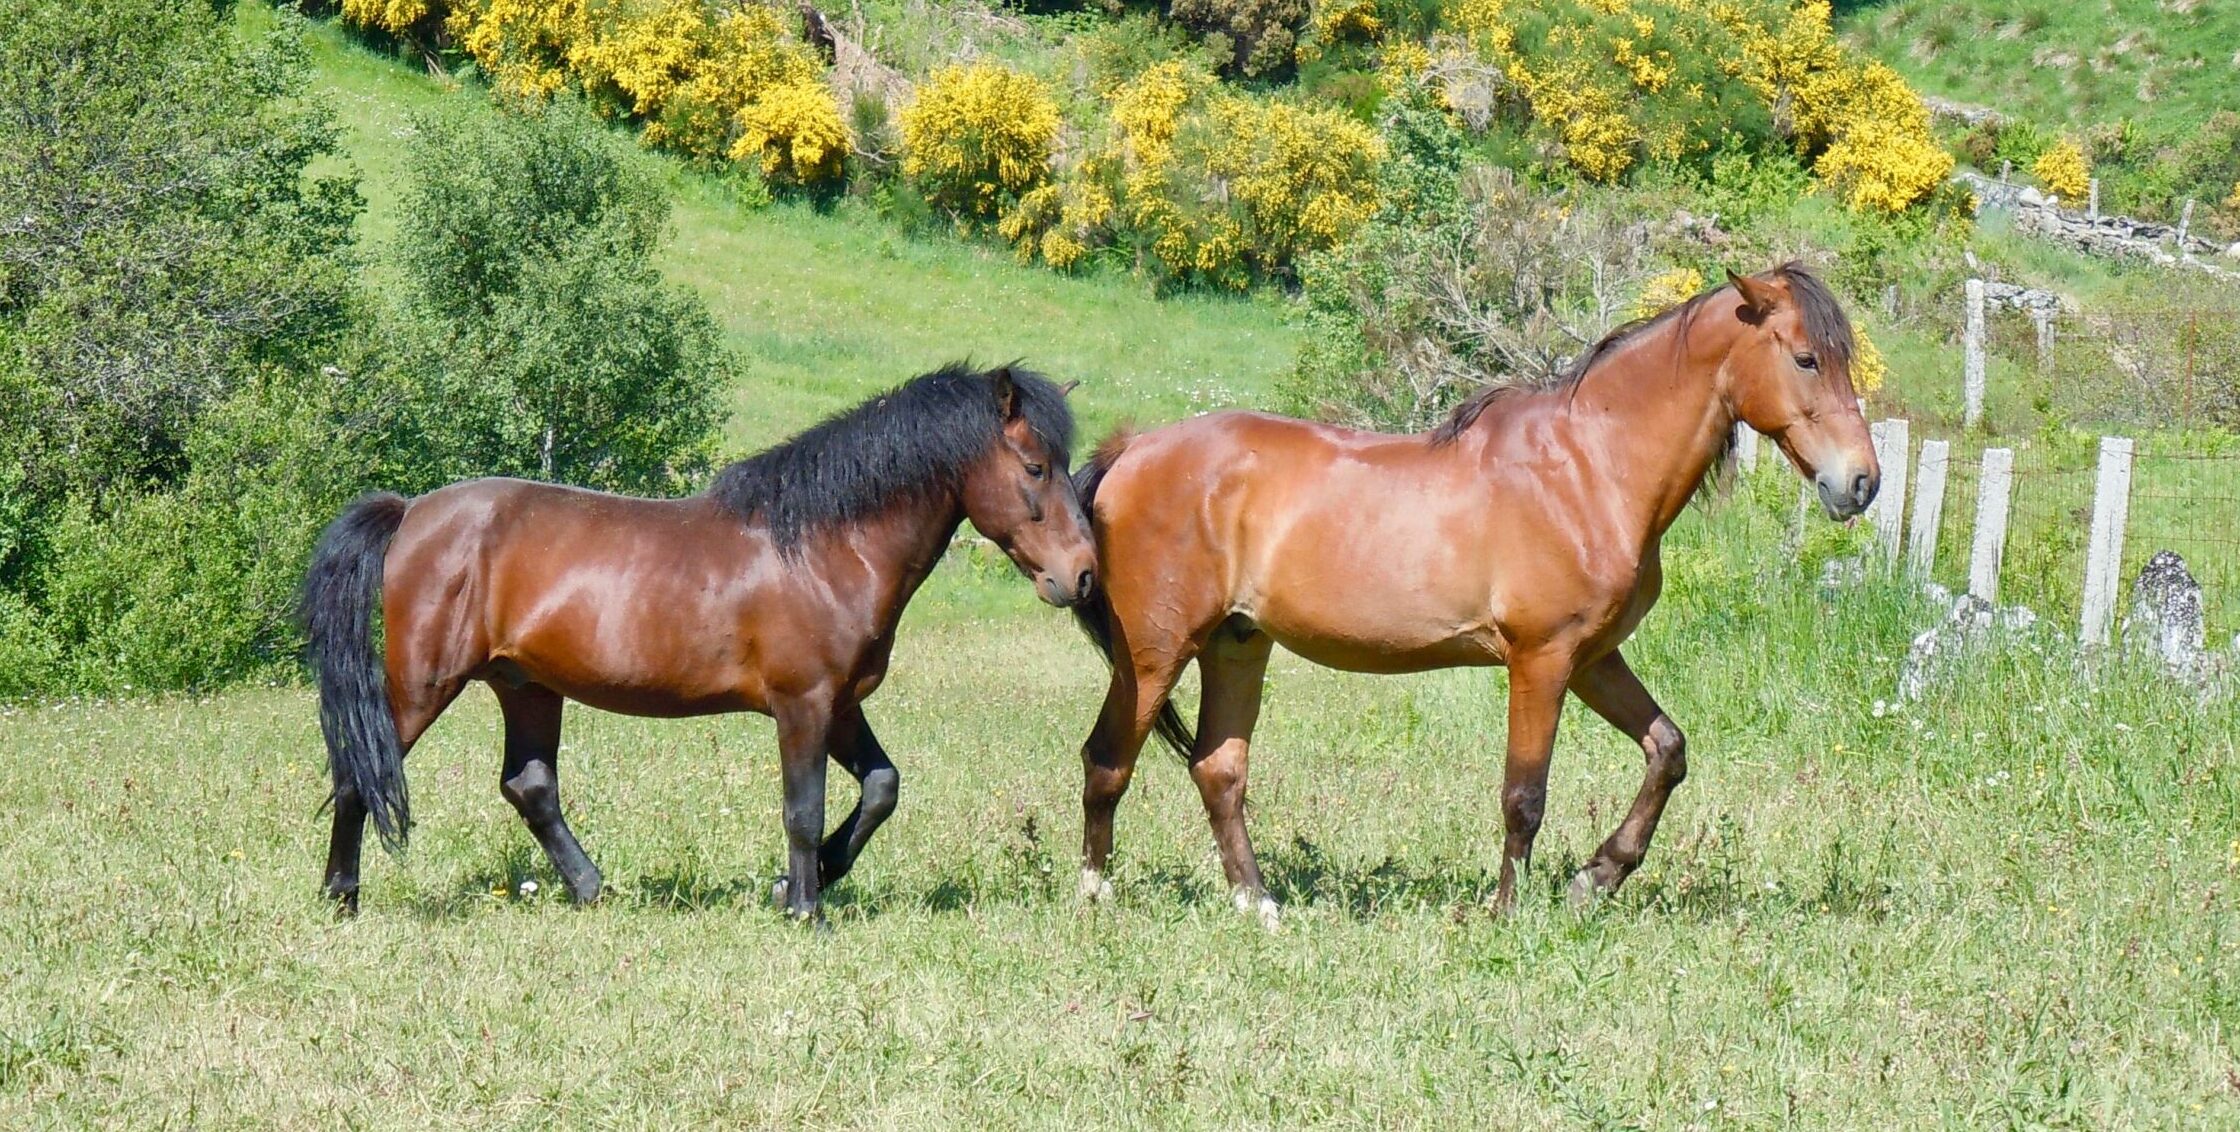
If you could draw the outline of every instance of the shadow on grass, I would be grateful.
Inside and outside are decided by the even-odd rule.
[[[1886,857],[1868,861],[1841,840],[1831,843],[1808,884],[1770,882],[1734,854],[1734,829],[1722,828],[1678,840],[1593,914],[1628,919],[1736,920],[1882,919],[1891,914],[1895,891],[1884,878]],[[1456,918],[1483,913],[1499,878],[1492,868],[1450,860],[1348,859],[1301,836],[1261,857],[1269,893],[1287,908],[1318,909],[1360,922],[1395,914],[1441,913]],[[955,914],[981,908],[1047,906],[1075,901],[1071,868],[1061,869],[1031,834],[994,861],[959,859],[916,884],[840,882],[823,895],[829,913],[873,919],[892,912]],[[612,883],[600,903],[685,914],[770,910],[772,878],[760,875],[718,876],[686,863]],[[517,845],[460,881],[450,892],[417,895],[407,905],[423,921],[467,919],[521,902],[524,882],[536,882],[541,900],[566,900],[540,855]],[[1228,898],[1218,870],[1188,861],[1155,861],[1128,867],[1115,878],[1130,904],[1179,910],[1226,905]],[[1519,897],[1528,904],[1564,905],[1567,880],[1582,861],[1549,853],[1527,875]]]

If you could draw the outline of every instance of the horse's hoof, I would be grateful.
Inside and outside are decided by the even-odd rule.
[[[1111,883],[1100,871],[1084,868],[1081,873],[1078,890],[1079,898],[1088,903],[1108,903],[1114,900],[1115,892]]]
[[[1281,912],[1280,905],[1271,897],[1264,893],[1255,894],[1243,889],[1238,889],[1233,894],[1234,905],[1240,913],[1255,917],[1264,929],[1275,932],[1280,926]]]
[[[328,894],[334,905],[334,913],[337,919],[346,920],[354,918],[359,914],[359,902],[358,891],[354,888],[343,892]]]
[[[1611,891],[1600,882],[1590,867],[1580,870],[1572,879],[1567,889],[1567,901],[1574,910],[1584,911],[1594,906]]]

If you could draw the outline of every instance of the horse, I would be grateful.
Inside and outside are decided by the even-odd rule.
[[[1277,920],[1243,820],[1249,750],[1273,645],[1327,667],[1364,673],[1405,673],[1460,666],[1506,665],[1510,672],[1502,811],[1505,847],[1492,909],[1509,911],[1542,821],[1551,751],[1566,690],[1642,748],[1645,777],[1626,817],[1573,879],[1569,894],[1580,903],[1618,888],[1643,859],[1667,801],[1685,775],[1685,737],[1636,678],[1619,649],[1660,595],[1660,539],[1726,454],[1738,419],[1773,439],[1837,520],[1859,515],[1876,496],[1881,473],[1850,377],[1855,340],[1843,308],[1814,274],[1792,262],[1704,293],[1653,318],[1621,326],[1582,354],[1549,388],[1488,387],[1463,401],[1429,433],[1392,436],[1244,411],[1216,412],[1142,433],[1116,432],[1075,475],[1098,548],[1099,591],[1073,613],[1112,666],[1104,705],[1083,747],[1083,897],[1108,900],[1114,816],[1149,732],[1186,757],[1239,909]],[[1194,733],[1168,700],[1183,667],[1195,658],[1203,692]]]
[[[392,853],[404,849],[411,821],[402,761],[415,742],[472,680],[491,686],[505,723],[500,785],[577,903],[598,899],[603,880],[561,815],[557,759],[565,700],[634,716],[675,717],[754,711],[777,720],[788,866],[773,899],[795,918],[817,919],[820,890],[844,876],[897,801],[900,779],[861,708],[886,675],[899,616],[966,518],[1009,556],[1044,601],[1064,608],[1095,587],[1093,544],[1068,471],[1073,425],[1064,388],[1012,366],[979,372],[954,364],[901,385],[719,472],[702,495],[648,500],[510,478],[463,480],[413,499],[381,492],[356,500],[323,532],[300,597],[330,767],[332,831],[324,888],[346,916],[357,912],[361,843],[368,818]],[[825,837],[825,760],[828,756],[860,784],[857,807]],[[374,643],[377,602],[386,640]]]

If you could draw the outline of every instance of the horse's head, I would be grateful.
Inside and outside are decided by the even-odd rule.
[[[1094,585],[1096,557],[1090,528],[1068,474],[1064,437],[1036,427],[1026,399],[1049,396],[1047,383],[999,368],[990,375],[1001,418],[999,436],[983,457],[966,470],[962,487],[964,511],[976,529],[997,544],[1035,584],[1038,595],[1054,606],[1071,606],[1087,597]],[[1039,388],[1022,387],[1025,381],[1041,383]],[[1060,397],[1072,388],[1070,384],[1057,392]],[[1061,401],[1054,411],[1065,412]]]
[[[1727,355],[1728,397],[1737,418],[1772,439],[1816,489],[1825,510],[1834,519],[1850,518],[1864,511],[1879,490],[1880,468],[1851,379],[1853,337],[1849,322],[1835,298],[1816,277],[1793,263],[1753,277],[1727,276],[1740,300],[1733,316],[1743,324],[1743,334]]]

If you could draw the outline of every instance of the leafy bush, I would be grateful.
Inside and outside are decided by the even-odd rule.
[[[1488,382],[1534,386],[1552,381],[1579,351],[1628,316],[1657,265],[1659,235],[1608,194],[1579,189],[1559,197],[1537,191],[1505,169],[1463,163],[1461,145],[1421,92],[1399,107],[1388,133],[1395,150],[1380,179],[1385,201],[1374,219],[1342,247],[1307,258],[1304,276],[1306,330],[1300,360],[1281,390],[1291,411],[1366,427],[1410,432],[1433,424],[1461,399]]]
[[[349,323],[351,225],[360,205],[352,179],[339,175],[305,176],[312,162],[335,151],[336,129],[325,109],[301,98],[305,61],[293,27],[253,42],[240,42],[204,8],[138,0],[81,5],[63,0],[40,0],[12,17],[0,47],[0,413],[26,465],[22,490],[50,499],[68,491],[100,493],[178,479],[188,432],[198,415],[265,367],[303,365]]]
[[[1173,19],[1205,38],[1210,48],[1223,59],[1225,72],[1247,77],[1266,78],[1286,76],[1293,70],[1300,36],[1310,16],[1309,0],[1173,0],[1170,11]]]
[[[543,474],[619,489],[668,489],[706,462],[725,365],[709,316],[650,267],[664,220],[651,180],[586,112],[564,103],[514,125],[446,118],[424,123],[393,278],[403,281],[395,308],[378,308],[362,283],[350,228],[358,202],[350,179],[308,175],[333,150],[333,124],[306,94],[297,27],[245,45],[204,6],[101,0],[35,5],[0,43],[0,210],[10,218],[0,258],[0,470],[0,695],[194,686],[293,668],[292,595],[318,530],[349,498],[372,485],[416,492],[468,474]]]
[[[983,62],[936,70],[899,117],[904,150],[903,172],[931,202],[964,223],[995,219],[1022,196],[1041,186],[1050,177],[1052,152],[1061,120],[1052,92],[1042,80],[995,63]]]
[[[454,453],[456,474],[519,474],[622,491],[667,491],[704,467],[712,444],[729,363],[711,318],[695,296],[663,281],[652,259],[667,222],[667,203],[649,174],[580,108],[560,100],[501,117],[461,112],[421,120],[404,214],[412,219],[397,237],[407,369],[422,385],[419,401],[438,414],[422,427],[437,449]]]

